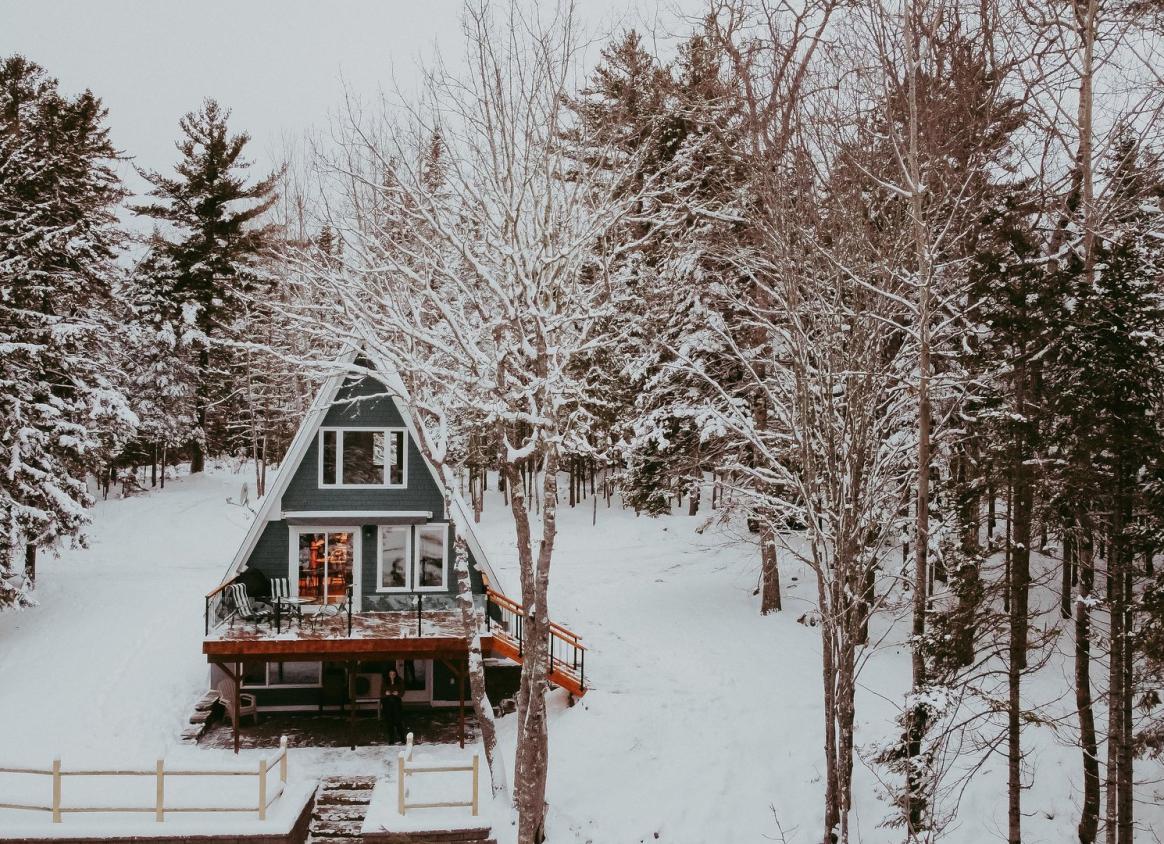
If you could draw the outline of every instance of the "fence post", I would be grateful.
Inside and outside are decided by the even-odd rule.
[[[52,823],[60,823],[62,819],[61,806],[61,759],[58,757],[53,760],[52,767]]]
[[[288,742],[287,736],[283,735],[280,739],[280,749],[281,753],[280,768],[280,779],[283,784],[287,783],[288,764],[287,754]]]
[[[155,819],[158,823],[164,821],[164,759],[158,759],[156,765],[156,796]]]
[[[258,764],[259,788],[259,799],[258,810],[259,820],[265,820],[266,816],[266,810],[267,774],[268,766],[266,758],[261,758]]]
[[[398,783],[397,794],[398,812],[401,816],[405,815],[405,761],[404,752],[399,752],[398,757],[397,773]]]
[[[478,796],[479,780],[479,755],[475,753],[473,757],[472,768],[472,807],[471,812],[474,817],[478,816],[479,800]]]

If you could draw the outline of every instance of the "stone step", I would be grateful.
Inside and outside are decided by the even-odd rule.
[[[336,776],[324,778],[321,782],[322,791],[341,790],[366,790],[370,792],[374,787],[378,778],[374,776]]]
[[[353,789],[321,789],[317,796],[317,804],[336,805],[368,805],[372,791],[364,789],[354,790]]]
[[[317,820],[325,822],[363,821],[367,813],[368,804],[354,805],[329,805],[317,803],[313,810],[312,817]]]
[[[331,839],[339,837],[351,836],[360,837],[363,824],[362,817],[360,820],[350,821],[313,821],[310,827],[310,834],[318,839]]]
[[[209,690],[194,704],[194,709],[199,712],[208,711],[212,709],[215,703],[219,702],[220,694],[217,690]]]

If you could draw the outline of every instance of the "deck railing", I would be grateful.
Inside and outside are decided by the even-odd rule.
[[[230,621],[236,612],[228,593],[229,581],[220,585],[204,597],[204,635],[209,636],[212,630]],[[346,622],[346,633],[350,638],[353,628],[353,586],[349,583],[346,587],[345,600],[339,604],[320,605],[314,602],[304,605],[309,609],[316,611],[320,620],[329,616],[326,610],[334,608],[335,612],[331,617],[345,616]],[[276,633],[282,633],[283,619],[291,617],[291,609],[285,609],[283,604],[276,602],[266,623],[273,627]],[[418,602],[418,630],[419,628],[420,609]],[[298,607],[301,614],[303,607]]]
[[[506,638],[517,648],[519,657],[524,654],[526,635],[525,610],[521,605],[508,597],[491,589],[486,589],[486,619],[491,633]],[[577,678],[580,686],[585,687],[585,647],[578,636],[571,631],[552,621],[549,625],[548,647],[549,655],[549,669],[552,674],[556,671],[572,674]]]
[[[184,813],[255,812],[260,820],[266,820],[268,808],[283,794],[287,783],[288,767],[287,737],[280,738],[279,751],[273,758],[260,758],[256,768],[247,769],[235,768],[208,769],[168,768],[164,759],[159,759],[153,769],[65,769],[59,757],[53,760],[51,768],[0,767],[0,774],[43,776],[51,778],[51,802],[45,804],[4,801],[0,794],[0,809],[26,810],[51,813],[52,823],[61,823],[65,813],[154,813],[156,822],[164,822],[166,814]],[[257,777],[257,800],[254,805],[240,806],[209,805],[205,806],[166,806],[166,780],[174,777]],[[64,804],[64,779],[80,777],[97,778],[124,777],[151,777],[156,779],[155,802],[149,806],[70,806]],[[269,780],[271,771],[278,771],[278,780],[272,789]]]
[[[435,808],[470,808],[472,816],[476,817],[479,812],[479,754],[473,754],[471,765],[434,765],[416,766],[411,764],[413,753],[413,734],[409,732],[407,738],[405,750],[399,753],[397,759],[397,806],[399,815],[404,816],[408,809]],[[427,773],[472,773],[470,801],[457,801],[414,803],[407,802],[407,776]]]

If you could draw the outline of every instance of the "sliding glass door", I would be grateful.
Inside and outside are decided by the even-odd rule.
[[[353,585],[357,553],[357,531],[347,529],[314,531],[309,529],[299,529],[295,535],[298,565],[298,596],[329,604],[339,603],[343,600],[348,587]]]

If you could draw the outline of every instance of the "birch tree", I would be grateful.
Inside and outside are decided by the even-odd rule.
[[[326,220],[343,244],[342,258],[299,267],[321,306],[297,312],[299,323],[329,345],[361,350],[374,372],[398,372],[397,390],[415,418],[420,449],[439,472],[451,515],[463,534],[468,528],[455,504],[454,456],[465,451],[469,425],[495,431],[503,443],[501,469],[509,494],[525,619],[525,643],[518,700],[514,795],[521,843],[544,840],[549,745],[545,694],[550,666],[550,575],[557,534],[559,456],[586,450],[588,382],[575,365],[610,340],[599,331],[614,312],[603,237],[639,204],[645,186],[630,193],[615,190],[609,175],[571,158],[562,141],[579,50],[571,6],[545,16],[512,4],[495,9],[483,4],[466,7],[463,24],[470,70],[458,75],[439,65],[430,71],[421,97],[401,104],[395,117],[349,105],[345,121],[336,128],[340,151],[321,165],[331,191]],[[457,576],[471,652],[473,699],[496,784],[500,773],[480,665],[479,623],[468,596],[467,555],[458,547]],[[536,484],[541,509],[532,508],[528,477]],[[538,470],[531,476],[519,469],[531,460]]]

